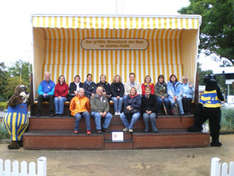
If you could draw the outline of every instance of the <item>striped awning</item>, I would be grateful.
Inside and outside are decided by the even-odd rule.
[[[32,17],[33,27],[40,28],[68,28],[91,29],[199,29],[201,22],[201,17],[198,15],[192,15],[170,16],[147,16],[143,17],[133,16],[44,16],[36,15]]]

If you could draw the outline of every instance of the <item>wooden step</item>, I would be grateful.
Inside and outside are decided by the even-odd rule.
[[[73,117],[47,117],[43,116],[45,117],[38,117],[40,118],[34,117],[32,117],[28,120],[30,121],[29,130],[74,130],[75,120]],[[156,122],[158,129],[185,129],[193,125],[194,121],[193,115],[189,115],[185,116],[180,117],[178,116],[159,116],[156,121]],[[124,127],[121,120],[118,116],[113,116],[110,127],[111,130],[122,130]],[[135,129],[143,131],[144,127],[144,123],[142,117],[136,122],[135,127]],[[85,119],[81,119],[80,124],[80,128],[83,132],[86,128],[85,123]],[[91,118],[91,128],[95,130],[95,124],[93,118]]]
[[[208,133],[195,133],[187,132],[184,130],[177,130],[162,130],[157,133],[149,133],[135,132],[132,134],[124,134],[124,142],[112,142],[111,137],[111,133],[107,133],[99,134],[92,133],[91,135],[87,135],[83,133],[77,135],[72,133],[72,131],[32,131],[25,133],[23,138],[24,144],[24,149],[96,149],[136,149],[159,148],[170,148],[193,147],[205,147],[209,145],[210,141]]]
[[[104,145],[104,149],[108,150],[119,149],[117,150],[124,149],[133,149],[133,141],[131,140],[126,140],[123,142],[113,142],[110,140],[105,140]]]
[[[163,132],[159,133],[156,135],[153,133],[149,134],[141,133],[135,133],[133,136],[133,140],[134,146],[132,146],[136,149],[155,148],[181,148],[204,147],[208,146],[210,143],[210,137],[208,133],[194,133],[182,131],[177,131],[179,132]]]
[[[42,131],[44,132],[38,131],[31,131],[33,132],[29,132],[25,133],[23,139],[24,149],[95,149],[95,150],[99,149],[103,149],[104,145],[104,136],[102,135],[96,134],[92,134],[88,136],[85,133],[81,134],[74,134],[70,131]]]

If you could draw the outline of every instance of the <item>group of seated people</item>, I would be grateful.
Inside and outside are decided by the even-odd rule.
[[[102,74],[100,77],[100,82],[96,84],[96,83],[92,81],[92,74],[88,74],[85,82],[83,84],[80,80],[80,76],[76,75],[73,82],[69,86],[66,84],[64,75],[59,75],[58,82],[56,85],[50,78],[50,72],[45,72],[45,79],[40,84],[38,88],[38,116],[41,115],[43,101],[49,101],[50,116],[59,115],[63,115],[64,111],[64,101],[70,101],[69,110],[70,108],[71,115],[75,117],[75,126],[74,133],[79,134],[79,122],[81,118],[85,118],[87,134],[91,134],[90,117],[93,116],[96,126],[96,132],[98,133],[107,132],[113,115],[109,111],[109,103],[111,99],[114,103],[114,111],[115,115],[119,115],[125,127],[122,131],[132,133],[136,122],[142,114],[145,125],[145,132],[149,132],[149,123],[150,121],[152,133],[153,132],[157,133],[156,120],[157,115],[162,113],[162,109],[165,114],[173,114],[173,109],[178,107],[180,115],[191,112],[191,104],[193,97],[194,90],[192,84],[188,82],[188,78],[183,78],[183,83],[179,82],[175,74],[170,75],[168,83],[166,83],[163,75],[159,75],[157,83],[155,85],[151,82],[151,78],[148,74],[141,85],[135,81],[135,73],[129,73],[129,81],[124,84],[122,83],[120,75],[115,75],[113,81],[110,85],[106,80],[106,76]],[[101,123],[103,118],[103,126]]]

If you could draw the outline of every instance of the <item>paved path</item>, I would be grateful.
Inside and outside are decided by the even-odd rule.
[[[209,176],[210,166],[210,158],[216,156],[225,161],[234,161],[234,135],[224,135],[221,137],[224,146],[220,148],[213,148],[209,147],[205,148],[183,149],[171,149],[137,150],[92,151],[70,151],[26,150],[21,149],[18,151],[9,151],[7,148],[7,144],[0,144],[0,158],[7,159],[7,158],[14,159],[31,161],[41,156],[46,156],[48,159],[48,176],[146,176]]]

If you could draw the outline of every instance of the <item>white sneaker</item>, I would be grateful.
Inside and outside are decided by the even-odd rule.
[[[127,132],[128,130],[128,128],[124,128],[123,131],[123,132]]]
[[[115,115],[119,115],[118,112],[115,112]]]

